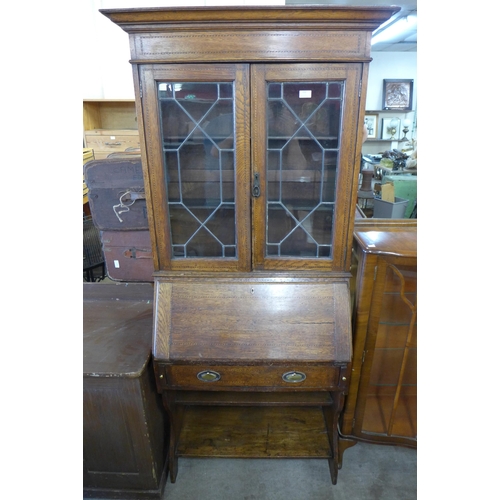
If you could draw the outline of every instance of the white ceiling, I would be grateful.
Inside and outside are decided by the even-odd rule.
[[[401,7],[400,13],[398,13],[380,28],[374,32],[374,35],[386,28],[400,19],[404,18],[410,14],[417,16],[417,0],[397,0],[393,2],[386,0],[286,0],[286,5],[345,5],[358,6],[395,5]],[[372,52],[382,51],[387,52],[417,52],[417,25],[415,24],[413,28],[403,34],[384,42],[378,43],[372,46]]]

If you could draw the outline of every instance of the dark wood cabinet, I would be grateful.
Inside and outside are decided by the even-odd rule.
[[[417,221],[365,221],[357,221],[354,236],[354,263],[357,269],[356,276],[353,338],[354,346],[351,378],[341,428],[343,434],[368,441],[416,447],[417,440]]]
[[[178,456],[324,457],[329,460],[332,482],[336,483],[339,464],[338,419],[347,388],[352,356],[349,293],[351,246],[354,225],[371,33],[397,11],[399,7],[315,7],[132,9],[101,10],[129,34],[149,226],[154,266],[155,309],[153,354],[157,385],[170,418],[169,476],[176,481]]]
[[[85,283],[83,289],[83,444],[84,463],[83,474],[84,496],[88,498],[161,498],[166,480],[167,453],[168,443],[165,411],[155,387],[151,351],[151,342],[153,290],[151,284],[119,285]]]

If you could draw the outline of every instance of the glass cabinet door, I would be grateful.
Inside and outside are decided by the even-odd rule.
[[[351,65],[297,64],[293,65],[257,65],[252,68],[252,84],[257,90],[252,127],[254,203],[255,228],[254,265],[267,269],[282,268],[284,262],[291,268],[308,267],[326,269],[341,265],[346,252],[338,253],[345,228],[346,210],[350,208],[348,187],[353,175],[354,152],[351,140],[342,139],[344,130],[356,130],[358,108],[356,86],[359,81],[359,65]]]
[[[156,227],[160,242],[164,242],[163,253],[164,269],[242,270],[249,267],[249,169],[244,154],[249,136],[244,118],[249,103],[245,98],[248,86],[246,68],[232,65],[219,65],[214,68],[201,65],[169,65],[168,68],[155,68],[153,82],[148,91],[147,102],[158,126],[156,133],[147,135],[149,166],[158,176],[159,182],[153,186],[169,217]]]
[[[170,221],[170,234],[173,258],[212,257],[236,257],[234,130],[234,84],[224,82],[160,82],[158,88],[160,122],[162,133],[165,172]]]
[[[156,244],[160,270],[248,271],[252,269],[298,269],[343,270],[347,259],[346,248],[350,247],[352,182],[360,167],[355,162],[359,114],[359,92],[362,64],[291,64],[152,65],[140,67],[143,97],[142,102],[149,177],[155,229],[152,239]]]

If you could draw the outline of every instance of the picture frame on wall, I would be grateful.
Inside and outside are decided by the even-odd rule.
[[[366,114],[364,120],[364,124],[366,125],[368,133],[367,138],[370,139],[375,139],[379,137],[377,136],[378,130],[378,115],[376,114]]]
[[[387,110],[393,110],[408,111],[412,110],[413,90],[413,79],[383,79],[383,100],[382,109]]]

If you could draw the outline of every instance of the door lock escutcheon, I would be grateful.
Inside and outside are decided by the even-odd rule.
[[[253,184],[252,193],[254,197],[259,197],[261,193],[260,190],[260,174],[258,173],[254,173],[254,179]]]

